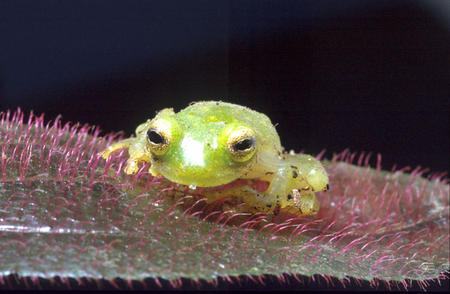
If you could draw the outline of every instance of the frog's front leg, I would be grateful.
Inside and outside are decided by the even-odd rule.
[[[127,148],[128,148],[134,143],[135,139],[136,138],[128,138],[115,143],[109,146],[100,153],[103,159],[107,159],[112,153],[120,149]]]
[[[249,206],[247,208],[243,207],[243,211],[275,213],[280,208],[287,208],[291,211],[299,215],[312,215],[317,213],[319,209],[319,203],[316,198],[314,192],[328,190],[328,175],[320,162],[312,156],[301,154],[293,155],[283,154],[283,159],[277,159],[276,163],[278,168],[274,174],[266,173],[266,177],[261,180],[270,181],[268,189],[264,192],[260,192],[249,186],[245,186],[219,191],[208,192],[205,196],[208,198],[208,202],[212,202],[227,196],[234,196],[238,197]],[[269,161],[273,163],[276,161]]]
[[[127,148],[129,155],[126,166],[124,170],[126,174],[134,174],[138,171],[140,162],[151,162],[151,158],[150,153],[146,152],[145,145],[137,140],[136,138],[128,138],[115,143],[108,147],[102,151],[101,156],[106,159],[114,152],[120,149]]]

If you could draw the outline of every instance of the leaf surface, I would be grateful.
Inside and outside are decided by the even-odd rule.
[[[60,120],[45,125],[43,117],[32,116],[27,123],[23,123],[23,115],[19,112],[13,115],[4,113],[0,125],[1,158],[0,177],[0,276],[15,273],[21,276],[92,278],[141,280],[150,276],[174,280],[182,278],[211,280],[219,276],[299,274],[309,276],[317,274],[344,279],[348,276],[366,280],[374,279],[403,281],[407,279],[422,280],[439,278],[449,270],[449,183],[441,174],[423,178],[421,170],[388,172],[368,167],[369,158],[362,153],[359,157],[344,151],[325,164],[330,177],[330,191],[316,194],[322,206],[317,216],[300,219],[286,212],[273,217],[262,214],[245,215],[223,210],[220,204],[207,205],[201,195],[174,193],[181,188],[159,178],[153,178],[143,169],[134,177],[124,176],[122,169],[127,153],[122,152],[106,163],[97,154],[118,136],[99,137],[99,132],[89,126],[61,125]],[[358,165],[349,164],[356,161]]]

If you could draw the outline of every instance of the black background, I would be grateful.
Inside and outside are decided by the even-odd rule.
[[[277,126],[283,145],[288,149],[302,150],[316,154],[326,147],[328,156],[349,147],[352,151],[369,151],[383,154],[383,168],[390,169],[392,165],[429,167],[435,173],[449,170],[450,25],[450,2],[446,0],[414,1],[322,1],[79,1],[0,1],[0,110],[21,108],[26,111],[45,112],[47,119],[53,119],[60,113],[65,121],[95,124],[106,132],[123,130],[127,136],[133,133],[135,127],[162,108],[172,107],[179,111],[192,101],[215,99],[242,104],[267,114]]]

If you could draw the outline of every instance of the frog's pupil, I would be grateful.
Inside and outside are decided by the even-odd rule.
[[[147,134],[147,136],[150,142],[151,142],[158,145],[164,143],[164,139],[160,134],[153,130],[149,130]]]
[[[255,141],[253,138],[249,138],[242,140],[233,145],[234,150],[239,151],[243,151],[248,149],[254,146],[256,142]]]

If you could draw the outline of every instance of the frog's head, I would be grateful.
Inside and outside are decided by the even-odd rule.
[[[255,154],[258,149],[258,141],[254,130],[246,124],[234,119],[229,119],[223,116],[199,115],[175,113],[170,109],[164,109],[155,118],[140,126],[136,131],[138,139],[145,146],[146,152],[151,153],[151,172],[155,175],[161,175],[173,182],[185,185],[194,185],[200,187],[208,187],[226,184],[244,176],[252,167],[255,161]]]

